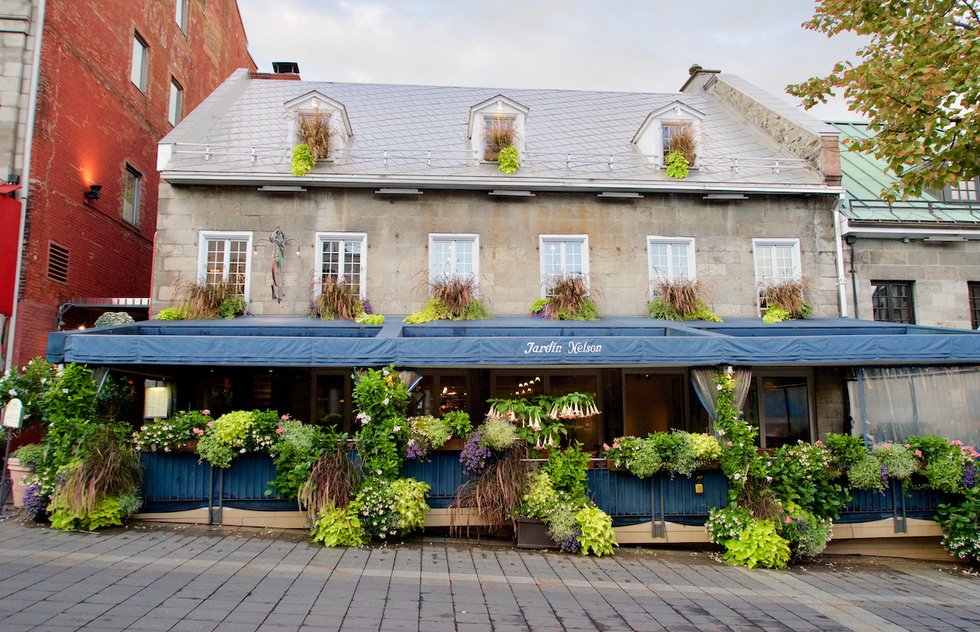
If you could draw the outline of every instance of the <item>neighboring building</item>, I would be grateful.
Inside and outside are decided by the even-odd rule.
[[[881,191],[898,181],[883,162],[865,154],[842,150],[843,185],[847,191],[847,200],[843,207],[844,262],[849,276],[849,308],[855,316],[873,320],[947,327],[977,329],[980,325],[980,201],[976,179],[948,187],[943,191],[924,191],[921,196],[891,203],[880,198]],[[868,136],[867,124],[831,123],[845,138],[861,139]]]
[[[23,154],[27,115],[34,115],[27,208],[13,360],[20,364],[44,352],[49,331],[90,325],[102,311],[133,311],[136,318],[145,318],[149,298],[159,179],[155,164],[156,143],[237,68],[253,66],[236,0],[149,0],[139,3],[37,0],[43,11],[43,34],[36,35],[39,7],[24,2],[20,8],[31,35],[23,39],[25,60],[40,41],[40,71],[36,87],[36,108],[29,107],[31,69],[24,63],[20,81],[19,129],[9,170],[15,180],[25,174]],[[118,298],[133,299],[117,305],[88,308]],[[6,137],[6,119],[0,119],[0,142]],[[8,281],[14,273],[4,265],[1,272]],[[0,174],[5,158],[0,150]]]

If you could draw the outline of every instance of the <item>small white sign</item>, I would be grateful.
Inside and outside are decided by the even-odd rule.
[[[10,399],[4,408],[3,423],[3,427],[14,428],[21,428],[23,417],[23,403],[17,398]]]

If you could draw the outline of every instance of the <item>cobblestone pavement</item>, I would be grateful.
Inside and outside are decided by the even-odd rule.
[[[980,630],[980,580],[947,564],[843,556],[781,572],[742,569],[721,563],[711,553],[626,549],[602,559],[518,550],[506,546],[429,537],[398,546],[369,549],[329,549],[309,543],[302,532],[201,526],[142,525],[95,534],[55,531],[8,520],[0,523],[0,631],[41,630],[251,631],[404,630],[427,632],[478,630],[709,630]]]

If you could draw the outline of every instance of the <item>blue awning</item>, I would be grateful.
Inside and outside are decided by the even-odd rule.
[[[109,365],[281,366],[339,367],[395,365],[404,366],[689,366],[723,364],[764,365],[882,365],[980,364],[980,334],[971,331],[843,319],[814,319],[767,325],[756,319],[737,319],[722,323],[664,321],[641,318],[604,318],[594,322],[559,322],[523,317],[503,317],[481,321],[436,322],[406,326],[398,316],[382,326],[361,325],[346,321],[321,321],[295,317],[249,317],[216,321],[147,321],[104,328],[50,333],[47,355],[48,361]]]

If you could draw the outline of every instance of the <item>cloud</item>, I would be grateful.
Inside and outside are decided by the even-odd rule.
[[[601,3],[572,0],[497,0],[493,3],[475,3],[456,0],[369,0],[361,2],[334,0],[295,0],[287,4],[255,0],[239,0],[251,51],[261,70],[270,70],[272,61],[298,61],[304,79],[331,81],[626,91],[673,92],[681,87],[693,62],[737,75],[790,102],[795,100],[783,92],[786,85],[828,73],[836,62],[852,57],[860,42],[856,37],[838,36],[833,38],[803,30],[800,25],[813,14],[812,0],[762,0],[751,3],[711,0],[689,3],[637,2],[633,0],[607,0]],[[814,113],[823,118],[856,119],[839,101]]]

